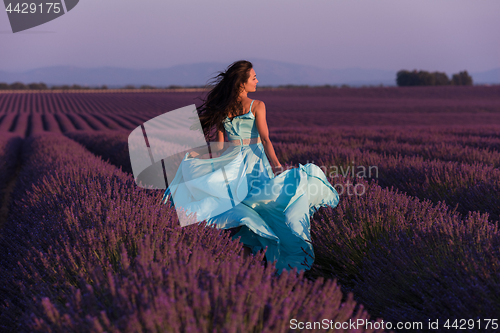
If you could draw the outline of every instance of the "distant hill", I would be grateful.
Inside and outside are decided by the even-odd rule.
[[[73,66],[56,66],[33,69],[23,72],[0,71],[0,82],[11,83],[18,81],[25,83],[43,82],[50,86],[55,85],[74,84],[94,86],[106,84],[109,88],[120,87],[130,84],[137,86],[148,85],[164,87],[169,85],[192,86],[202,86],[212,77],[227,67],[229,63],[207,62],[172,66],[167,68],[151,69],[134,69],[105,66],[107,67],[85,68]],[[347,69],[325,69],[316,67],[262,59],[247,59],[253,63],[259,80],[259,84],[263,86],[273,86],[290,84],[297,85],[340,85],[345,84],[353,86],[370,85],[377,85],[394,86],[397,70],[393,71],[374,69],[351,68]],[[473,74],[474,83],[500,83],[500,68],[491,71]]]
[[[494,69],[487,71],[474,73],[470,75],[473,77],[474,84],[500,84],[500,68],[496,68],[498,69]]]

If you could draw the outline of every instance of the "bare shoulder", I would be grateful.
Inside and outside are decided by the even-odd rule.
[[[265,113],[265,105],[263,101],[258,100],[254,100],[253,106],[252,107],[252,111],[256,117],[259,114]]]

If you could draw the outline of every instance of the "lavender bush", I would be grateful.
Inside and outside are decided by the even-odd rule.
[[[108,130],[109,128],[97,118],[92,114],[86,113],[80,113],[79,116],[84,119],[83,120],[87,122],[92,129],[102,131]]]
[[[478,319],[493,318],[499,313],[499,179],[500,128],[498,124],[499,87],[439,88],[410,89],[382,88],[352,89],[309,89],[261,91],[254,96],[267,102],[271,138],[282,165],[313,162],[321,166],[343,168],[346,176],[333,177],[331,168],[324,170],[332,184],[345,188],[348,181],[365,189],[361,197],[342,192],[339,206],[334,209],[322,208],[312,218],[311,231],[316,257],[312,270],[303,275],[286,274],[276,277],[271,264],[262,266],[263,253],[246,260],[241,257],[241,244],[231,241],[226,232],[197,225],[180,228],[175,212],[159,202],[164,191],[142,190],[132,183],[126,133],[108,129],[132,129],[157,115],[192,103],[199,93],[156,94],[40,94],[36,112],[43,115],[43,131],[58,128],[74,141],[50,133],[28,139],[23,147],[22,168],[13,194],[8,222],[0,234],[0,257],[1,295],[0,326],[3,330],[27,332],[152,331],[290,331],[289,319],[312,321],[327,318],[338,321],[367,317],[369,313],[393,322],[456,318]],[[0,132],[10,131],[29,135],[41,125],[28,122],[24,106],[30,103],[31,94],[0,94]],[[349,175],[356,166],[377,166],[377,173],[358,180]],[[4,151],[0,137],[0,157],[16,154],[14,144]],[[0,182],[13,179],[11,172],[1,173]],[[88,150],[122,169],[125,173],[95,157]]]
[[[11,131],[22,137],[25,137],[27,131],[29,118],[29,113],[25,112],[22,112],[18,113],[16,118],[14,121],[13,126],[13,130],[11,127]]]
[[[59,133],[62,131],[61,130],[57,121],[52,113],[46,113],[42,115],[43,119],[44,125],[45,130],[49,132]]]
[[[12,112],[8,112],[6,113],[5,113],[0,124],[0,133],[3,133],[8,132],[13,125],[14,120],[16,119],[17,113]]]
[[[390,155],[395,156],[419,156],[426,160],[435,160],[457,162],[468,164],[483,164],[497,168],[500,167],[500,151],[488,148],[478,148],[443,142],[439,143],[414,145],[407,143],[397,143],[393,142],[383,143],[368,142],[363,145],[363,150],[375,152],[386,156]]]
[[[56,119],[60,127],[62,132],[72,131],[76,129],[74,124],[71,121],[66,114],[62,113],[58,113],[54,114],[54,116]]]
[[[473,164],[477,162],[489,165],[498,166],[498,153],[500,149],[499,126],[449,127],[434,126],[436,127],[378,128],[351,128],[339,130],[335,128],[323,129],[317,128],[311,136],[310,131],[299,128],[287,129],[281,129],[272,134],[272,138],[280,143],[302,143],[309,146],[322,145],[333,146],[341,148],[358,148],[362,151],[374,152],[387,155],[420,156],[427,160],[453,161]]]
[[[0,220],[1,218],[0,228],[5,223],[6,217],[6,209],[7,205],[5,202],[6,188],[7,184],[15,174],[15,170],[18,160],[18,156],[22,143],[22,139],[15,134],[0,132]]]
[[[488,216],[472,212],[467,218],[456,212],[452,212],[442,199],[448,199],[448,204],[463,203],[477,210],[493,209],[498,206],[487,201],[487,194],[495,193],[495,187],[484,193],[478,190],[474,195],[474,186],[493,179],[499,179],[497,170],[480,164],[473,165],[425,160],[420,156],[394,158],[356,149],[319,146],[313,147],[303,144],[281,144],[277,141],[276,150],[283,160],[302,162],[315,159],[321,165],[348,165],[350,160],[362,161],[367,165],[379,165],[380,177],[384,180],[387,189],[383,189],[375,182],[369,183],[365,180],[340,177],[330,177],[331,183],[344,185],[348,179],[353,184],[361,184],[369,191],[363,196],[342,196],[340,207],[329,211],[329,215],[318,222],[316,216],[312,226],[316,258],[310,277],[338,277],[347,292],[354,292],[360,302],[370,305],[370,310],[387,320],[416,320],[425,321],[429,318],[450,318],[454,316],[484,317],[498,311],[496,293],[488,295],[486,290],[497,290],[500,284],[488,272],[498,275],[495,267],[499,267],[495,247],[498,240],[496,225],[488,221]],[[407,180],[425,178],[425,174],[434,175],[431,179],[419,183]],[[456,267],[456,262],[466,262],[475,259],[471,269],[468,265]],[[402,188],[413,193],[416,197],[409,197],[396,188]],[[435,258],[435,249],[443,249],[441,257]],[[394,296],[391,300],[381,296],[388,293]],[[475,293],[482,296],[483,302],[478,302]],[[293,158],[285,159],[285,153],[289,153]],[[456,306],[446,305],[451,299]],[[477,280],[488,281],[478,285]],[[465,292],[461,293],[456,292],[456,287]],[[428,198],[424,201],[420,201],[417,197]],[[323,162],[327,158],[331,163]],[[463,199],[463,193],[469,194]],[[414,264],[409,266],[407,260]]]
[[[42,117],[42,115],[38,113],[31,113],[29,118],[28,135],[34,135],[39,134],[44,132],[44,127]]]
[[[450,206],[465,214],[470,211],[476,211],[487,212],[492,220],[498,220],[500,215],[500,198],[494,194],[500,192],[500,169],[478,163],[470,164],[455,162],[435,160],[426,160],[420,156],[387,156],[355,148],[351,148],[293,143],[279,143],[275,144],[277,153],[281,161],[293,164],[306,161],[313,162],[323,167],[326,174],[330,176],[340,175],[354,172],[355,177],[360,172],[359,176],[376,180],[381,186],[398,188],[409,195],[416,196],[422,199],[429,199],[434,202],[444,201]],[[372,173],[367,172],[371,166],[377,168],[372,168]]]
[[[10,222],[3,231],[0,272],[4,283],[0,287],[3,296],[0,328],[24,332],[155,331],[160,330],[178,332],[195,331],[288,331],[290,319],[313,321],[325,318],[342,321],[368,318],[368,313],[354,302],[350,294],[344,302],[339,286],[333,280],[311,282],[293,273],[276,276],[271,264],[266,268],[262,265],[263,253],[247,259],[241,257],[241,244],[230,239],[227,233],[201,225],[180,228],[174,211],[159,203],[163,190],[155,198],[136,186],[131,177],[91,154],[75,142],[54,133],[28,138],[22,155],[23,165],[11,207]]]
[[[334,181],[344,185],[348,182],[362,185],[367,189],[363,196],[342,194],[339,205],[335,209],[323,208],[313,217],[311,230],[316,257],[315,264],[310,274],[323,277],[336,276],[346,292],[354,292],[356,299],[366,305],[370,312],[389,321],[426,321],[430,319],[470,318],[474,319],[494,317],[500,310],[500,235],[497,224],[489,222],[486,214],[470,213],[465,216],[452,211],[443,203],[434,205],[428,200],[423,201],[405,195],[396,190],[386,189],[362,179],[340,177]]]
[[[114,131],[101,132],[85,131],[75,131],[71,132],[65,133],[66,136],[76,141],[84,146],[93,153],[101,157],[110,163],[120,168],[127,173],[132,174],[132,168],[128,148],[128,137],[129,133]]]
[[[93,129],[78,113],[72,112],[74,113],[68,113],[64,115],[72,122],[72,123],[76,129],[81,130],[93,130]]]
[[[122,115],[118,115],[109,113],[110,114],[106,114],[107,118],[112,120],[113,121],[118,125],[120,130],[121,129],[128,130],[129,132],[134,129],[142,123],[142,122],[133,121],[133,122]]]

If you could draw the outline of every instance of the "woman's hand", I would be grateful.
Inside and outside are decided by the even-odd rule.
[[[199,156],[199,154],[193,151],[189,153],[188,157],[193,158],[197,156]]]
[[[274,175],[276,176],[283,172],[284,170],[283,166],[280,164],[276,166],[272,166],[272,170]]]

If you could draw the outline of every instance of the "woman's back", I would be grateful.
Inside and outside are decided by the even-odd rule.
[[[229,140],[247,139],[260,137],[258,132],[255,120],[255,116],[252,110],[252,106],[255,100],[252,100],[251,105],[250,103],[249,111],[241,115],[236,116],[232,118],[227,117],[224,121],[224,128],[227,134]]]

